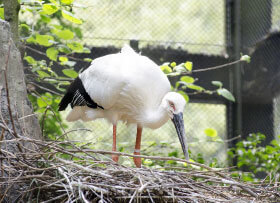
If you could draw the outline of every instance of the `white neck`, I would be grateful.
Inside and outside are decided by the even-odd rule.
[[[169,120],[169,117],[166,110],[163,106],[164,105],[160,105],[157,109],[153,110],[149,110],[145,115],[145,118],[143,118],[144,122],[142,122],[143,127],[146,127],[154,129],[161,127],[164,124]]]

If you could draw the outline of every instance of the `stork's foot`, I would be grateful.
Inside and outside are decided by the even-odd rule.
[[[117,163],[118,163],[119,157],[119,155],[112,155],[112,160]]]
[[[139,168],[141,168],[141,163],[142,165],[141,160],[141,158],[139,157],[135,157],[133,158],[134,160],[135,166]],[[140,155],[140,149],[139,151],[135,151],[134,154],[135,155]]]

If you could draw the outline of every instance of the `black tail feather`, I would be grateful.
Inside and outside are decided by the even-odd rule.
[[[104,109],[102,108],[104,107],[100,106],[92,100],[86,91],[80,78],[78,76],[71,84],[68,88],[66,93],[62,99],[59,105],[59,109],[57,110],[61,111],[65,110],[70,103],[72,108],[75,106],[87,106],[91,108],[96,108],[98,107]]]
[[[65,95],[64,95],[60,103],[59,102],[59,107],[58,111],[62,111],[66,109],[69,103],[71,103],[71,101],[73,97],[73,96],[70,91],[69,93],[67,89],[67,91]]]

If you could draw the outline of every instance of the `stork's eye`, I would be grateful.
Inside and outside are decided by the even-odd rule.
[[[174,112],[175,110],[175,106],[173,102],[169,102],[170,107],[173,108]]]

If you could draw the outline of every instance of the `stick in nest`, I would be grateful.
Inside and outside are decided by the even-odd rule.
[[[36,152],[32,150],[25,154],[28,163],[31,163],[37,167],[29,166],[22,159],[21,153],[14,153],[12,154],[2,150],[5,156],[0,156],[4,159],[18,159],[17,164],[13,166],[14,170],[23,171],[20,177],[9,177],[9,180],[4,180],[12,184],[29,185],[21,191],[22,199],[36,200],[43,202],[57,201],[58,202],[67,202],[78,201],[89,202],[101,200],[105,202],[115,202],[120,201],[129,202],[142,201],[157,202],[161,201],[168,202],[231,202],[236,200],[248,202],[278,201],[280,197],[279,188],[273,186],[275,183],[265,185],[254,185],[245,183],[232,179],[228,174],[227,170],[219,170],[197,163],[190,162],[178,158],[137,155],[137,157],[164,161],[169,160],[184,162],[192,165],[199,166],[202,170],[195,168],[181,168],[169,170],[161,170],[145,168],[138,169],[120,165],[113,162],[98,159],[98,154],[116,154],[131,157],[136,157],[136,155],[85,148],[80,148],[73,143],[68,141],[44,141],[21,137],[12,141],[20,143],[22,140],[36,144],[40,150]],[[66,155],[71,155],[70,159],[61,158]],[[7,166],[3,166],[5,170],[12,170],[7,168]],[[236,187],[241,188],[237,194]]]

